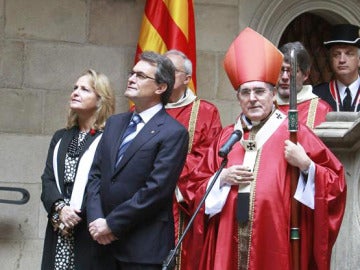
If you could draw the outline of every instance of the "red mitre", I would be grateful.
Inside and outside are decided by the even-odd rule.
[[[248,27],[242,31],[230,46],[225,56],[224,63],[224,68],[235,90],[239,88],[241,84],[251,81],[262,81],[276,85],[283,60],[283,54],[267,39],[255,31]]]

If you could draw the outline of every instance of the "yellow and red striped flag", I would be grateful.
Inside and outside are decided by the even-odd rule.
[[[195,93],[196,86],[196,47],[195,32],[194,9],[192,0],[147,0],[143,17],[136,53],[135,60],[137,60],[139,55],[144,51],[154,51],[162,54],[171,49],[176,49],[186,54],[188,58],[192,61],[193,67],[192,81],[189,86]]]

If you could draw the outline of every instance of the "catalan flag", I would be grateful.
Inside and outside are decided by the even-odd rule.
[[[143,51],[154,51],[162,54],[171,49],[176,49],[181,51],[186,54],[188,58],[192,61],[193,67],[192,81],[189,86],[195,93],[196,86],[196,50],[195,29],[193,0],[147,0],[143,17],[136,53],[136,60]]]

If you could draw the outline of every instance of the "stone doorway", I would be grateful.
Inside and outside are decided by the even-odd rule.
[[[287,26],[280,39],[278,47],[279,47],[288,42],[300,41],[308,51],[312,60],[312,65],[309,79],[304,83],[314,85],[331,80],[332,74],[327,55],[327,51],[323,45],[323,42],[329,38],[330,32],[331,24],[321,17],[310,13],[303,13],[297,17]]]

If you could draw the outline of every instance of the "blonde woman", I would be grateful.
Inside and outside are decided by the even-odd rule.
[[[114,93],[111,87],[109,80],[105,75],[90,69],[80,76],[76,82],[70,97],[68,118],[66,127],[55,132],[51,141],[44,171],[42,177],[42,190],[41,199],[48,214],[48,222],[46,231],[41,269],[45,270],[54,269],[58,270],[63,269],[69,270],[74,269],[88,270],[91,266],[91,253],[94,243],[88,231],[86,221],[86,213],[83,203],[88,174],[95,152],[98,143],[101,137],[107,118],[114,113],[115,102]]]

